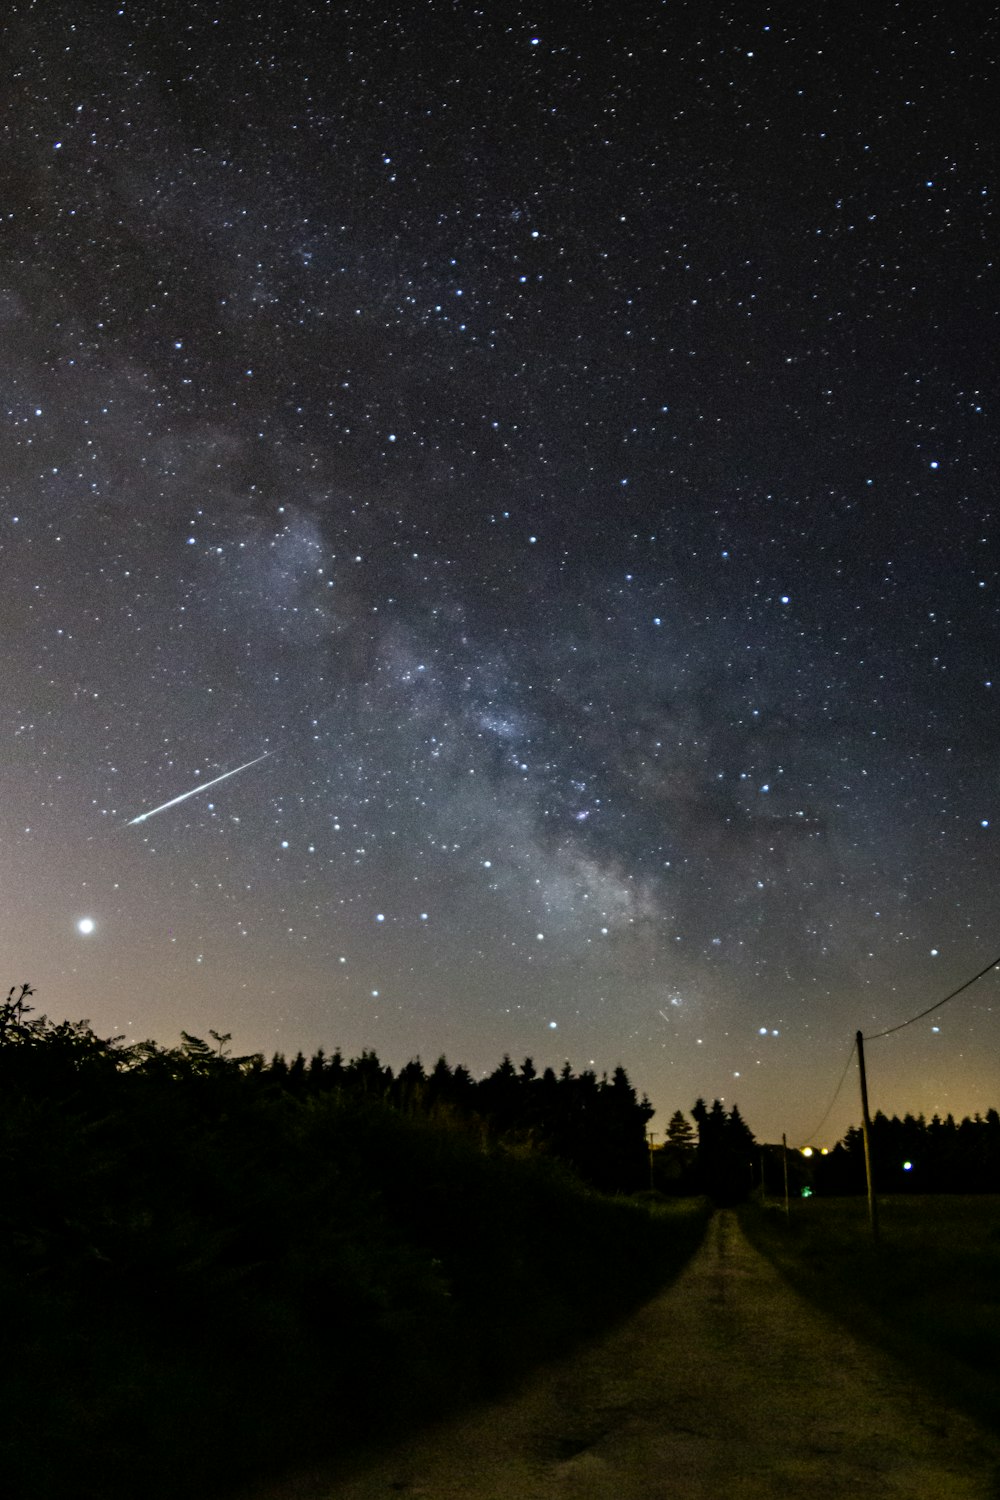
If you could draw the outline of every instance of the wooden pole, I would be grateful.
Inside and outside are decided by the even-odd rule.
[[[879,1236],[878,1209],[874,1189],[870,1135],[871,1120],[870,1119],[862,1031],[856,1032],[856,1041],[858,1053],[862,1110],[863,1141],[866,1171],[870,1227],[873,1241],[878,1244]]]
[[[783,1156],[784,1192],[784,1208],[786,1216],[786,1221],[789,1217],[789,1190],[786,1135],[784,1132],[782,1136]]]

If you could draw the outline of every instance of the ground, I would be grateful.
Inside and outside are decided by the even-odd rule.
[[[745,1238],[733,1213],[724,1210],[713,1217],[705,1243],[676,1282],[605,1339],[538,1373],[514,1395],[472,1411],[344,1474],[303,1473],[255,1492],[248,1500],[376,1500],[397,1495],[439,1500],[825,1500],[846,1496],[903,1500],[999,1500],[1000,1441],[916,1386],[899,1365],[856,1339],[797,1296]]]

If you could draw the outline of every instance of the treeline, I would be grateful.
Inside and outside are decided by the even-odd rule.
[[[655,1187],[662,1192],[675,1195],[704,1194],[720,1205],[731,1205],[741,1201],[748,1195],[754,1182],[756,1162],[755,1138],[735,1104],[728,1113],[720,1100],[716,1098],[710,1107],[700,1097],[690,1112],[694,1125],[677,1109],[668,1121],[663,1142],[652,1154],[652,1179]]]
[[[419,1060],[410,1061],[396,1073],[370,1050],[347,1062],[338,1051],[328,1057],[321,1048],[307,1061],[301,1052],[289,1063],[278,1053],[266,1067],[261,1059],[248,1059],[248,1071],[301,1097],[339,1090],[381,1100],[406,1111],[418,1111],[476,1127],[486,1139],[504,1139],[509,1150],[519,1145],[560,1159],[588,1184],[606,1193],[638,1191],[648,1184],[646,1125],[655,1111],[645,1095],[639,1099],[622,1066],[599,1078],[591,1070],[575,1075],[567,1062],[558,1075],[549,1067],[539,1074],[529,1057],[517,1068],[507,1055],[492,1073],[476,1080],[464,1065],[450,1066],[442,1056],[428,1073]],[[190,1053],[192,1038],[185,1038],[184,1046]]]
[[[923,1115],[887,1116],[880,1111],[872,1118],[870,1137],[874,1180],[878,1192],[935,1193],[1000,1193],[1000,1113],[994,1108],[956,1122],[952,1114],[927,1120]],[[860,1127],[852,1127],[828,1155],[811,1158],[814,1191],[830,1195],[865,1192],[866,1186],[863,1134]]]
[[[220,1495],[251,1477],[317,1456],[348,1456],[359,1444],[444,1412],[457,1396],[482,1395],[622,1313],[678,1268],[700,1238],[705,1210],[699,1202],[675,1213],[593,1191],[576,1173],[617,1186],[633,1182],[647,1109],[625,1078],[549,1077],[505,1062],[484,1080],[442,1063],[427,1073],[415,1063],[394,1074],[374,1057],[263,1060],[229,1055],[227,1036],[185,1037],[177,1049],[99,1038],[86,1023],[53,1023],[32,1013],[26,986],[0,1008],[0,1280],[6,1356],[0,1368],[0,1491],[28,1500]]]

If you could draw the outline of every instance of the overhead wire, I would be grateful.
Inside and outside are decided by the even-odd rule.
[[[863,1038],[866,1042],[887,1036],[904,1029],[915,1022],[928,1016],[940,1009],[1000,964],[1000,954],[989,964],[942,999],[903,1022],[879,1032]]]
[[[864,1041],[876,1040],[895,1033],[936,1012],[994,969],[1000,966],[1000,954],[990,963],[943,998],[905,1021],[879,1032],[863,1037]],[[829,1104],[818,1124],[804,1139],[807,1144],[816,1138],[832,1111],[842,1089],[857,1048],[856,1039],[852,1044],[844,1067]]]
[[[829,1104],[818,1124],[805,1138],[805,1144],[809,1144],[819,1133],[833,1109],[844,1083],[856,1050],[856,1041],[852,1041],[850,1049],[844,1068]]]

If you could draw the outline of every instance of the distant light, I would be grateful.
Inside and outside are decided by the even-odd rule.
[[[378,913],[375,919],[377,923],[384,923],[385,917],[383,913]]]
[[[94,919],[90,917],[82,917],[77,923],[77,929],[80,934],[85,936],[90,935],[96,930],[96,923]]]
[[[548,1023],[549,1029],[557,1029],[558,1023],[555,1021],[551,1021]]]
[[[801,1189],[801,1198],[807,1198],[813,1196],[813,1188],[806,1186]]]
[[[808,1146],[802,1149],[802,1153],[806,1158],[813,1156],[813,1148]]]
[[[933,470],[937,470],[939,467],[939,462],[935,460],[936,461],[931,461],[929,466]]]
[[[907,1160],[902,1163],[903,1170],[908,1171],[912,1170],[913,1166],[913,1162]]]

